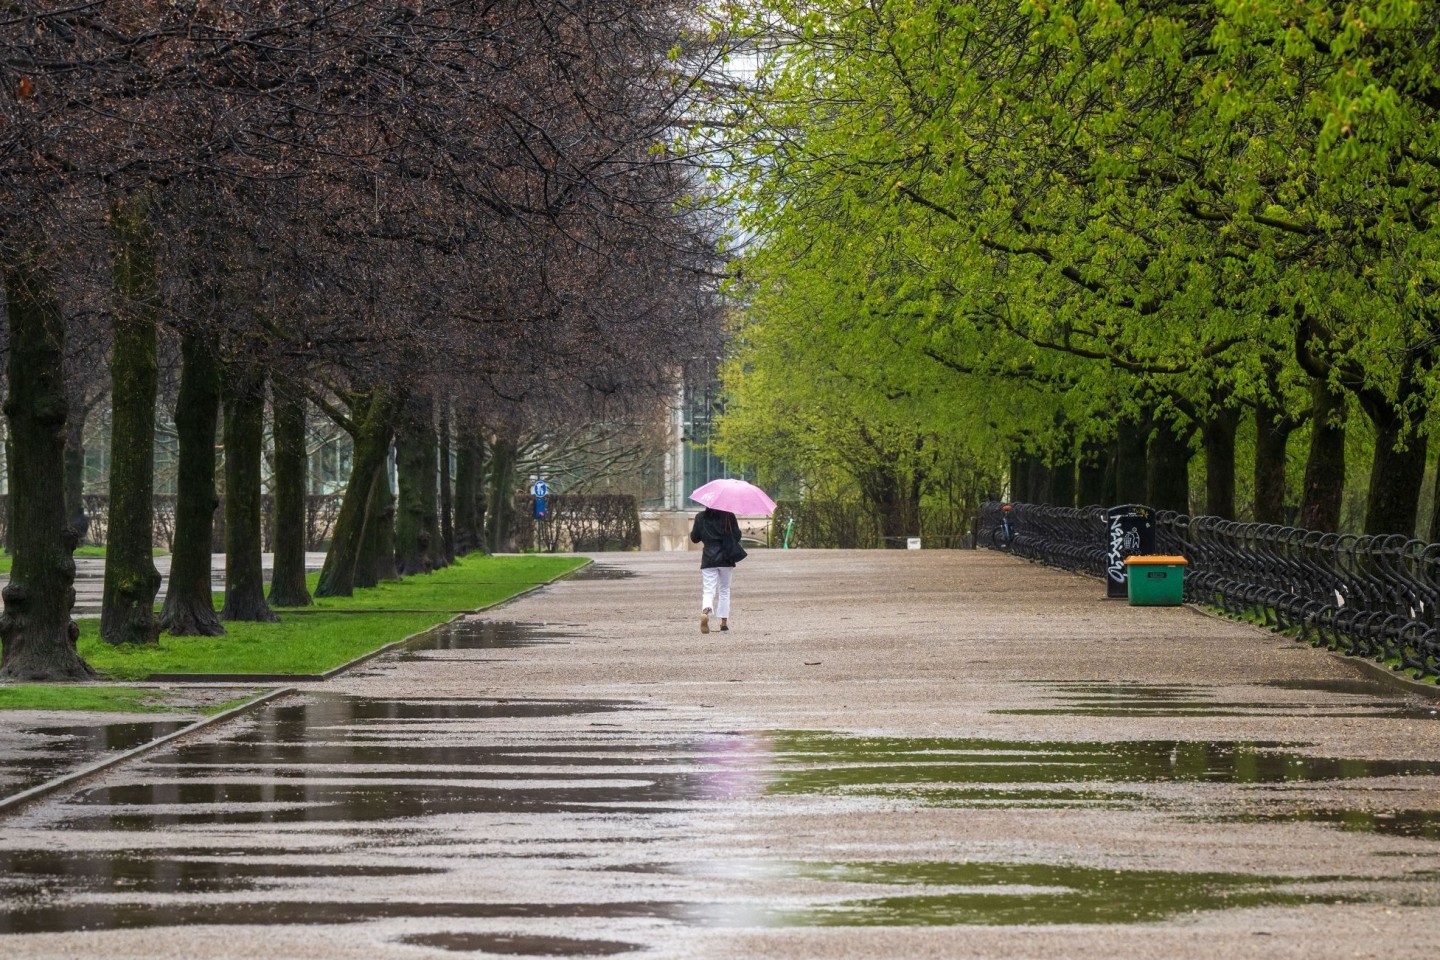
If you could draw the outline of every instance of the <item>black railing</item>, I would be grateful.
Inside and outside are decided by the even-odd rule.
[[[307,551],[318,551],[326,549],[344,497],[336,493],[306,496],[306,522],[305,539]],[[108,538],[109,514],[109,497],[103,494],[88,494],[83,497],[83,509],[86,520],[85,530],[80,542],[86,545],[106,545]],[[172,495],[155,495],[153,499],[153,545],[170,551],[174,548],[175,508],[176,498]],[[274,497],[267,494],[262,497],[262,549],[267,552],[273,549],[274,527]],[[225,552],[224,503],[222,496],[217,503],[212,532],[212,550],[217,553]],[[9,496],[0,493],[0,544],[8,538]]]
[[[1184,599],[1342,653],[1386,663],[1396,670],[1408,669],[1433,680],[1440,672],[1440,545],[1396,535],[1355,536],[1161,511],[1156,513],[1156,553],[1186,557]],[[1067,508],[1029,504],[1011,505],[1009,549],[1018,556],[1058,568],[1104,577],[1108,548],[1106,515],[1103,507]],[[1001,521],[1001,504],[992,502],[982,506],[978,541],[988,547]]]

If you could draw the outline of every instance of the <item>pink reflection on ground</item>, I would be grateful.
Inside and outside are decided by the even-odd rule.
[[[768,737],[749,734],[734,733],[709,736],[702,740],[699,747],[702,768],[700,774],[702,798],[728,800],[757,798],[763,796],[771,780],[772,745]]]

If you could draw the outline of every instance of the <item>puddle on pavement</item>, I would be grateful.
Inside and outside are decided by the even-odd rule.
[[[977,784],[1030,784],[1211,782],[1245,784],[1270,784],[1440,774],[1440,762],[1412,760],[1357,760],[1310,756],[1286,749],[1297,745],[1278,742],[1200,741],[1038,742],[969,739],[854,737],[808,732],[772,735],[773,747],[785,762],[769,788],[773,793],[864,792],[890,794],[928,785]]]
[[[148,721],[104,722],[82,725],[8,725],[0,746],[0,796],[14,794],[101,759],[106,755],[131,749],[190,725],[197,718],[186,717],[181,719]]]
[[[673,745],[619,742],[613,735],[565,733],[547,739],[518,734],[515,742],[495,742],[486,721],[537,720],[650,711],[645,705],[616,701],[472,700],[380,700],[322,694],[262,707],[247,728],[224,740],[184,744],[143,760],[144,780],[83,790],[67,806],[67,823],[83,828],[149,831],[174,826],[343,822],[356,823],[457,814],[586,812],[602,807],[609,812],[652,813],[655,805],[707,795],[703,774]]]
[[[1411,839],[1440,840],[1440,810],[1422,810],[1367,811],[1339,809],[1312,809],[1286,812],[1248,814],[1232,817],[1220,818],[1222,822],[1255,823],[1312,823],[1335,827],[1343,831]]]
[[[610,941],[513,934],[477,933],[436,933],[413,935],[400,938],[400,942],[458,952],[480,952],[502,955],[560,957],[583,957],[612,956],[641,950],[641,945]]]
[[[588,903],[431,902],[393,899],[391,879],[445,868],[396,866],[389,852],[375,865],[362,847],[279,852],[268,838],[279,835],[365,837],[358,824],[392,847],[412,832],[423,846],[485,839],[451,834],[445,816],[499,813],[507,825],[533,824],[538,837],[558,828],[545,814],[571,815],[618,832],[602,839],[636,846],[656,839],[655,824],[732,800],[752,804],[790,795],[879,796],[905,803],[1013,807],[1162,807],[1140,785],[1156,783],[1276,784],[1440,774],[1440,762],[1306,757],[1294,743],[1229,741],[1033,742],[980,739],[859,737],[826,732],[684,733],[689,717],[651,733],[662,712],[645,704],[612,700],[388,699],[309,694],[265,705],[218,741],[183,743],[136,762],[127,779],[80,792],[67,802],[50,804],[45,829],[155,831],[158,837],[132,847],[107,837],[108,853],[0,851],[0,892],[10,909],[0,912],[0,933],[193,924],[339,924],[391,918],[656,918],[700,926],[1147,922],[1188,911],[1311,902],[1314,879],[1106,870],[1049,864],[921,863],[779,864],[787,880],[868,885],[838,904],[831,891],[784,910],[765,902],[605,902],[601,867],[587,876],[602,896]],[[267,839],[263,851],[202,849],[214,825],[285,824],[288,831],[236,832]],[[480,854],[500,870],[519,870],[515,858]],[[339,899],[326,901],[327,878],[341,879]],[[592,716],[618,726],[600,730],[585,725]],[[565,868],[584,872],[585,858]]]
[[[14,933],[41,933],[200,925],[340,925],[390,919],[647,919],[684,920],[695,914],[691,905],[664,902],[544,903],[359,900],[328,901],[302,900],[244,901],[219,899],[207,902],[169,900],[162,902],[55,902],[43,899],[22,909],[0,911],[0,935]]]
[[[1191,912],[1277,906],[1366,902],[1374,897],[1344,890],[1345,882],[1361,878],[1329,877],[1269,877],[1250,874],[1169,872],[1148,870],[1114,870],[1059,864],[928,862],[793,864],[796,876],[813,880],[939,888],[916,894],[870,897],[780,912],[781,926],[870,926],[1120,924],[1155,922]]]
[[[636,572],[623,568],[597,563],[593,563],[572,574],[568,579],[575,580],[585,580],[608,581],[629,579],[637,577]]]
[[[405,647],[411,654],[422,654],[426,651],[494,649],[515,649],[532,646],[562,644],[569,642],[565,634],[548,629],[541,624],[485,620],[461,620],[441,625],[423,634]]]
[[[251,856],[244,852],[197,851],[153,857],[127,854],[105,855],[34,850],[0,851],[0,890],[10,902],[63,882],[68,892],[118,891],[132,893],[190,894],[254,889],[273,881],[300,880],[318,878],[380,878],[414,876],[446,872],[442,868],[389,866],[372,864],[327,862],[325,858],[309,860]]]
[[[1007,715],[1117,717],[1216,717],[1243,716],[1359,717],[1389,719],[1440,719],[1440,703],[1410,702],[1375,681],[1349,679],[1333,681],[1292,682],[1280,681],[1251,685],[1255,687],[1332,694],[1323,700],[1216,700],[1215,688],[1202,686],[1098,683],[1043,683],[1030,685],[1040,687],[1055,706],[1000,709],[992,712]]]
[[[1364,677],[1329,679],[1298,679],[1265,681],[1261,686],[1285,690],[1328,693],[1357,696],[1397,698],[1397,692],[1395,688],[1376,679]]]

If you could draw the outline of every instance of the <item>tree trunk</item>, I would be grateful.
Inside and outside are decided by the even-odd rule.
[[[1402,418],[1389,407],[1381,409],[1366,409],[1375,427],[1375,443],[1365,521],[1365,534],[1400,534],[1411,538],[1415,533],[1419,501],[1426,465],[1427,443],[1424,435],[1405,430]],[[1396,449],[1402,442],[1405,449]]]
[[[1051,492],[1049,488],[1050,472],[1041,457],[1036,456],[1028,458],[1027,502],[1041,504],[1047,504],[1051,502]]]
[[[274,513],[273,566],[268,600],[271,605],[283,607],[309,606],[313,603],[306,581],[305,558],[307,523],[306,500],[308,458],[306,442],[306,401],[300,391],[283,389],[272,383],[272,406],[274,463],[273,476]]]
[[[7,489],[12,492],[6,499],[6,516],[4,550],[13,557],[15,550],[15,499],[13,493],[15,488],[14,479],[16,463],[16,451],[12,436],[8,430],[5,439],[5,453],[6,461]]]
[[[438,438],[434,420],[432,403],[428,406],[432,415],[424,422],[422,435],[425,445],[425,450],[421,480],[421,493],[426,534],[425,541],[427,566],[431,572],[446,566],[444,543],[440,520],[438,456]]]
[[[381,468],[374,482],[366,522],[365,542],[362,554],[357,563],[355,587],[372,587],[383,581],[400,579],[401,575],[396,562],[396,499],[392,489],[387,461]]]
[[[467,430],[461,429],[456,457],[454,522],[455,534],[455,550],[457,555],[463,556],[476,549],[483,549],[483,518],[478,512],[482,456],[478,439]]]
[[[67,524],[75,531],[77,543],[83,543],[88,533],[89,519],[85,513],[84,498],[84,481],[85,455],[83,439],[88,410],[82,399],[71,397],[66,425],[65,468],[65,497]]]
[[[111,455],[107,544],[100,626],[100,637],[111,645],[156,643],[160,627],[153,608],[162,581],[153,561],[154,459],[155,409],[158,379],[157,317],[159,292],[153,236],[149,223],[149,203],[143,196],[115,207],[111,221],[116,234],[115,280],[118,302],[113,321]]]
[[[478,435],[472,438],[474,444],[476,467],[475,510],[475,528],[477,535],[476,549],[484,553],[487,549],[485,535],[489,516],[488,471],[486,448],[482,439]]]
[[[1304,493],[1299,523],[1304,528],[1327,532],[1338,532],[1343,499],[1345,472],[1345,404],[1343,396],[1335,394],[1323,379],[1316,379],[1312,385],[1312,432],[1304,479]]]
[[[1257,523],[1285,524],[1285,506],[1288,440],[1294,423],[1284,416],[1281,410],[1261,403],[1256,409],[1256,448],[1254,474],[1254,518]]]
[[[1436,476],[1432,493],[1432,510],[1430,524],[1428,532],[1428,539],[1430,543],[1440,542],[1440,467],[1437,467]]]
[[[1164,422],[1157,424],[1148,447],[1146,503],[1154,509],[1189,513],[1189,489],[1188,466],[1191,455],[1188,443],[1188,435],[1177,435],[1174,427]]]
[[[1228,520],[1235,518],[1236,437],[1241,413],[1235,408],[1218,409],[1202,426],[1205,451],[1206,473],[1206,514]]]
[[[513,490],[517,453],[516,445],[511,441],[497,438],[492,445],[489,461],[489,487],[486,498],[490,507],[487,518],[487,535],[488,553],[510,552],[514,546],[511,540],[511,528],[513,520],[514,504]]]
[[[179,445],[174,539],[168,588],[159,620],[163,630],[177,636],[219,636],[225,632],[214,610],[212,580],[213,533],[218,500],[215,487],[215,443],[220,401],[220,368],[209,342],[194,331],[183,336],[181,377],[174,417]]]
[[[1009,501],[1019,503],[1032,502],[1031,471],[1031,457],[1026,454],[1017,453],[1010,458],[1009,469]]]
[[[1147,442],[1152,425],[1148,422],[1138,423],[1131,420],[1120,420],[1117,429],[1117,439],[1114,505],[1135,504],[1144,504],[1148,502],[1147,476]]]
[[[1077,499],[1080,506],[1102,505],[1108,502],[1105,493],[1105,480],[1107,469],[1113,459],[1109,447],[1095,443],[1087,443],[1082,446],[1078,467]]]
[[[398,485],[398,500],[395,519],[395,562],[401,576],[426,573],[433,569],[430,556],[431,540],[429,507],[433,500],[433,465],[434,445],[428,438],[431,434],[432,400],[428,395],[416,395],[411,398],[396,441]]]
[[[1049,502],[1056,506],[1070,508],[1076,506],[1076,463],[1067,456],[1062,455],[1062,459],[1050,468],[1048,478]]]
[[[225,601],[220,616],[225,621],[274,622],[279,619],[266,603],[262,559],[262,526],[263,518],[261,488],[264,431],[265,377],[263,372],[236,364],[227,369],[224,384],[225,507],[226,523],[225,551],[226,555]]]
[[[372,490],[387,462],[394,420],[400,397],[382,388],[375,388],[368,397],[357,397],[351,407],[355,430],[352,469],[315,595],[319,597],[353,596],[357,564],[362,553]]]
[[[14,509],[12,531],[14,556],[10,580],[3,590],[4,612],[0,617],[0,679],[49,681],[90,679],[95,674],[75,650],[79,629],[70,616],[75,597],[74,531],[67,525],[64,492],[65,424],[68,412],[64,372],[64,320],[45,265],[54,260],[41,243],[28,243],[18,248],[4,248],[0,263],[3,269],[9,326],[8,395],[5,405],[13,454],[10,464],[10,499]]]
[[[439,427],[439,515],[441,552],[439,559],[442,566],[452,564],[455,559],[454,507],[452,490],[451,449],[452,442],[451,429],[450,401],[448,397],[441,401]]]

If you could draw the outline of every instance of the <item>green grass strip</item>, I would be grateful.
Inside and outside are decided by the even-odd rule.
[[[98,619],[80,620],[79,653],[96,669],[116,679],[137,680],[156,674],[320,674],[405,637],[449,620],[457,612],[485,608],[584,565],[585,559],[569,557],[476,557],[467,557],[440,571],[355,591],[355,597],[320,600],[314,607],[282,609],[280,624],[227,622],[225,637],[176,637],[165,635],[154,645],[111,647],[98,638]]]
[[[0,686],[0,709],[11,710],[31,709],[36,710],[77,710],[134,713],[157,713],[186,708],[172,706],[164,701],[164,691],[154,689],[88,684],[18,684]]]
[[[528,555],[500,557],[476,555],[460,558],[453,564],[432,573],[383,582],[376,587],[357,590],[351,598],[319,598],[312,607],[280,609],[323,611],[336,610],[463,612],[487,607],[577,568],[585,562],[582,558]],[[306,578],[310,589],[314,593],[320,575],[317,571]]]

